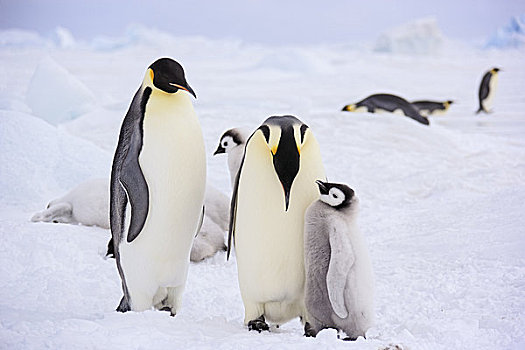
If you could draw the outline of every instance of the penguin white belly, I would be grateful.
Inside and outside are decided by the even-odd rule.
[[[140,165],[149,189],[149,211],[143,229],[136,239],[129,244],[124,239],[119,247],[121,263],[128,286],[140,284],[148,293],[156,293],[159,287],[175,287],[184,286],[186,279],[192,241],[198,227],[204,197],[206,172],[204,146],[201,129],[188,97],[180,94],[169,95],[157,92],[160,96],[152,96],[148,102],[143,123],[143,145],[139,158]],[[133,291],[130,287],[130,293],[133,301]]]
[[[246,308],[247,302],[266,304],[264,312],[268,320],[275,322],[283,322],[300,315],[304,308],[304,240],[303,235],[305,210],[318,196],[315,180],[325,178],[318,147],[301,151],[311,153],[309,159],[301,159],[301,166],[290,191],[289,209],[285,213],[285,201],[282,186],[273,167],[272,157],[267,148],[254,146],[252,142],[246,151],[251,153],[245,157],[239,187],[235,233],[235,244],[240,288]]]
[[[492,108],[494,100],[495,93],[498,83],[498,75],[494,73],[489,82],[489,91],[488,95],[485,100],[482,101],[483,107],[484,107],[486,111],[490,111]]]

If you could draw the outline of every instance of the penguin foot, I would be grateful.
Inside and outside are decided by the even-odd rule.
[[[307,337],[316,337],[317,332],[316,332],[310,324],[309,322],[306,322],[304,326],[304,336]]]
[[[124,296],[123,296],[116,310],[116,311],[124,313],[131,310],[131,309],[128,302],[126,301]]]
[[[260,316],[260,317],[254,320],[249,321],[248,323],[248,327],[249,331],[254,330],[258,331],[259,333],[263,331],[269,331],[269,326],[265,321],[265,320],[264,316]]]
[[[159,309],[159,311],[163,311],[170,312],[170,316],[173,317],[175,317],[176,313],[173,312],[171,308],[172,307],[166,306],[163,307]]]

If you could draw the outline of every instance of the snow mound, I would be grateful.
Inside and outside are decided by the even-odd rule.
[[[440,51],[444,41],[444,37],[434,17],[420,19],[406,23],[380,35],[375,44],[374,50],[380,52],[398,53],[407,54],[434,54]]]
[[[0,111],[0,163],[2,167],[0,179],[0,197],[4,203],[21,203],[25,200],[34,201],[46,201],[51,197],[61,193],[66,189],[71,188],[87,178],[94,177],[109,177],[109,171],[111,164],[111,154],[103,151],[92,143],[79,139],[64,132],[38,118],[23,113],[10,111]]]
[[[507,24],[499,28],[490,38],[487,42],[485,46],[487,48],[514,48],[525,47],[525,14],[521,14],[523,15],[512,17]]]
[[[27,105],[32,109],[33,114],[55,125],[61,122],[75,118],[93,109],[96,101],[95,95],[79,80],[73,75],[49,57],[46,57],[41,60],[34,73],[29,86],[26,97]]]
[[[43,38],[36,32],[24,30],[14,29],[7,30],[0,30],[0,47],[45,47],[50,46],[50,43]]]

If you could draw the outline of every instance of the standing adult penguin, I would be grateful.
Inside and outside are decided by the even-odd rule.
[[[478,96],[479,98],[479,107],[476,113],[477,114],[481,112],[488,113],[492,113],[492,107],[496,88],[497,88],[499,68],[492,68],[491,70],[485,73],[480,84]]]
[[[251,135],[247,142],[243,159],[237,176],[232,199],[228,245],[228,258],[234,242],[237,261],[239,285],[245,309],[245,322],[250,330],[269,330],[266,320],[277,324],[281,324],[299,316],[304,322],[306,316],[304,304],[304,247],[303,234],[305,209],[319,196],[315,181],[326,178],[317,141],[308,126],[295,117],[289,116],[271,116]]]
[[[171,58],[161,58],[150,65],[123,121],[112,167],[110,190],[110,221],[116,259],[124,295],[117,310],[123,312],[149,310],[152,306],[169,311],[174,316],[180,307],[182,295],[187,276],[192,241],[202,221],[206,174],[204,142],[200,125],[188,94],[196,95],[186,80],[183,67]]]
[[[305,301],[309,322],[305,328],[305,336],[316,336],[319,331],[325,328],[334,328],[344,331],[351,341],[360,336],[365,336],[366,331],[370,328],[374,320],[373,297],[373,277],[372,268],[366,245],[362,238],[356,223],[358,212],[358,201],[352,189],[343,184],[317,181],[321,197],[307,209],[305,217],[305,266],[306,270]]]

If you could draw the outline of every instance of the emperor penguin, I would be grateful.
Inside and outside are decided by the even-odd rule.
[[[491,108],[492,108],[495,92],[496,88],[497,88],[499,68],[492,68],[491,70],[485,73],[480,84],[478,96],[479,98],[479,108],[476,113],[477,114],[481,112],[488,113],[492,112]]]
[[[421,115],[426,117],[430,116],[439,115],[446,113],[450,107],[453,102],[452,100],[442,101],[419,100],[411,102],[414,107],[418,110]]]
[[[406,100],[398,96],[390,94],[374,94],[354,104],[350,104],[343,107],[342,111],[355,112],[366,112],[373,113],[388,112],[396,114],[400,112],[404,115],[425,125],[429,125],[429,120],[420,114],[416,108]]]
[[[240,290],[245,310],[244,321],[249,330],[270,330],[266,320],[278,325],[300,316],[304,323],[306,319],[304,303],[304,247],[303,234],[305,209],[319,196],[315,180],[325,179],[325,173],[318,144],[309,127],[294,116],[271,116],[251,135],[246,144],[244,156],[237,174],[232,198],[227,257],[229,256],[234,242],[236,255]]]
[[[36,222],[40,221],[47,222],[59,223],[80,224],[90,226],[97,226],[107,229],[109,228],[109,183],[108,178],[95,178],[84,181],[61,197],[50,201],[45,210],[36,213],[32,216],[31,221]]]
[[[246,128],[233,128],[224,132],[221,137],[218,146],[213,155],[222,154],[226,153],[228,157],[228,162],[231,184],[233,188],[235,183],[235,179],[241,163],[244,152],[245,145],[250,133]]]
[[[342,184],[317,181],[321,197],[309,206],[306,212],[304,238],[306,279],[305,288],[305,302],[308,315],[308,323],[305,327],[305,336],[315,336],[323,328],[333,328],[345,332],[348,338],[344,340],[354,340],[364,335],[374,322],[374,306],[373,299],[374,289],[372,268],[366,245],[357,226],[358,201],[352,189]]]
[[[135,95],[123,122],[113,162],[110,183],[110,222],[117,265],[122,282],[123,296],[117,310],[121,312],[147,310],[153,307],[168,311],[174,316],[180,308],[187,275],[192,243],[203,217],[203,203],[206,179],[206,164],[204,142],[200,125],[189,96],[197,97],[186,80],[183,67],[171,58],[160,58],[149,66],[142,83]]]

